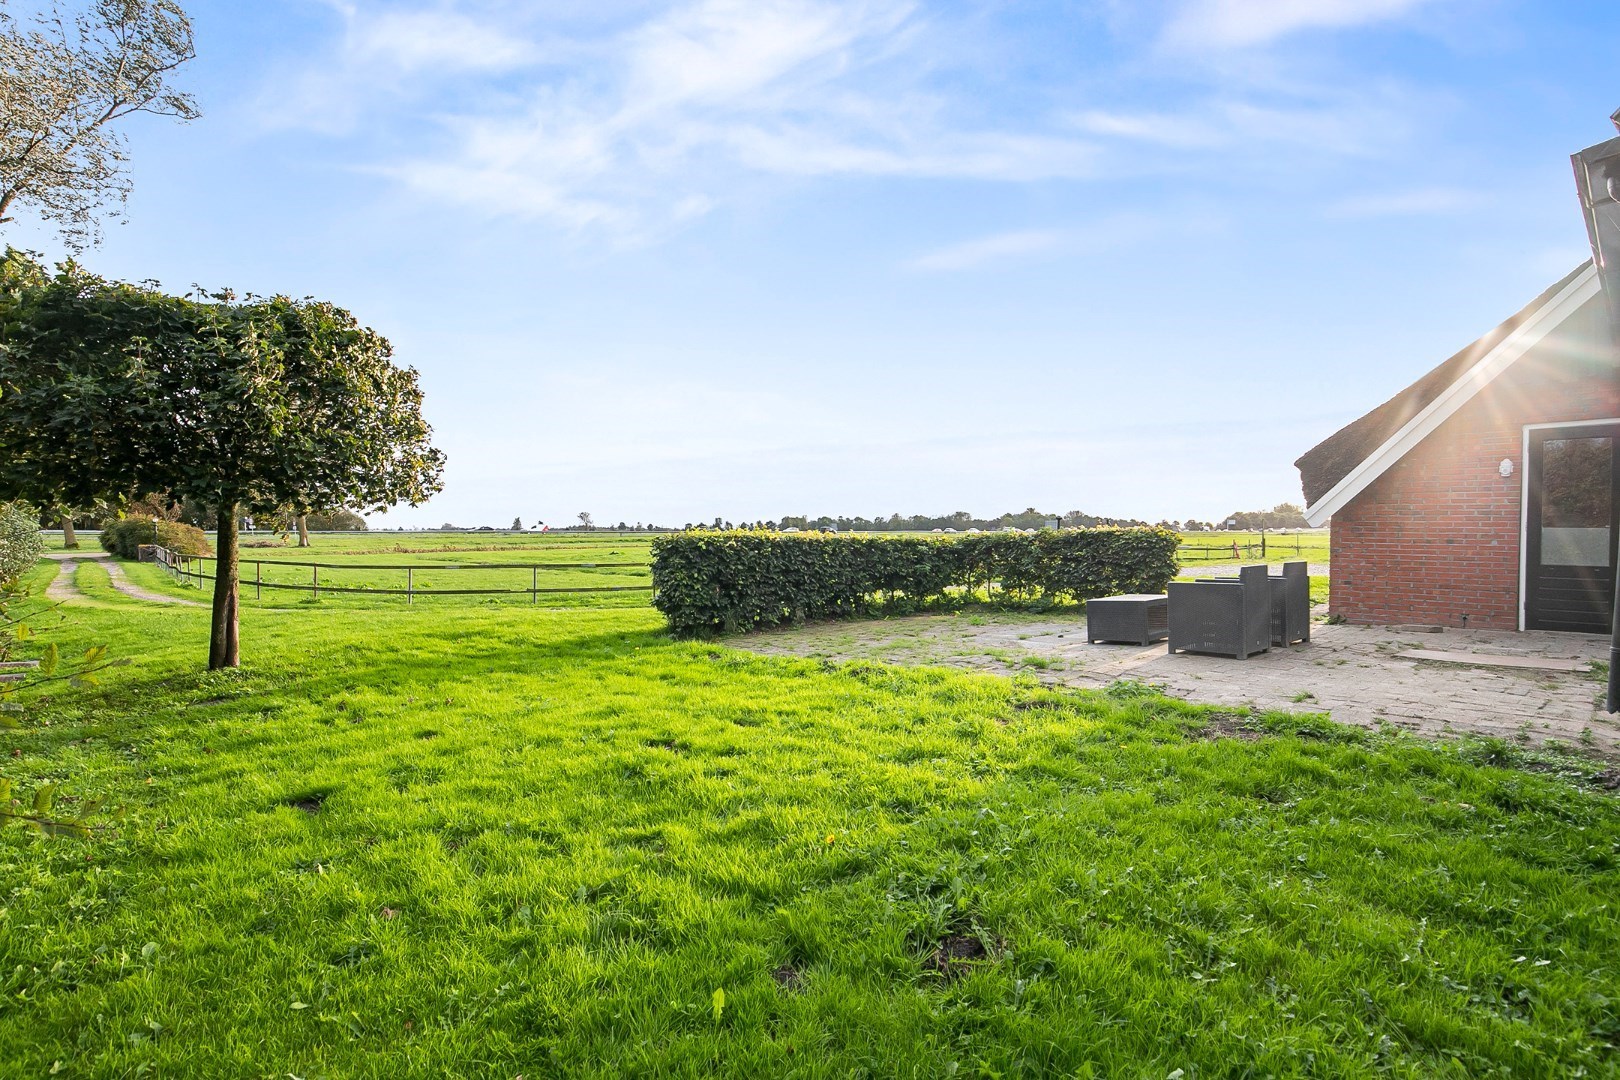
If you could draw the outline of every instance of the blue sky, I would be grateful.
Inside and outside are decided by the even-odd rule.
[[[1499,321],[1586,256],[1567,155],[1613,134],[1620,4],[1505,0],[1023,0],[924,3],[905,0],[338,0],[190,1],[200,57],[182,77],[206,113],[191,126],[140,117],[128,127],[134,185],[126,216],[83,261],[109,276],[329,297],[384,333],[422,374],[430,420],[450,461],[443,495],[376,524],[570,522],[584,509],[599,522],[745,520],[788,514],[1047,510],[1185,519],[1300,499],[1294,458]],[[5,239],[58,255],[55,238],[25,224]]]

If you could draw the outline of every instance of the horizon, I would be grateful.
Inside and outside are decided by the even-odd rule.
[[[766,520],[797,507],[1048,505],[1151,521],[1302,501],[1293,460],[1513,313],[1588,254],[1567,157],[1612,134],[1606,118],[1620,100],[1607,47],[1620,23],[1612,6],[1468,0],[1258,5],[1231,0],[1002,6],[889,0],[561,4],[542,14],[503,0],[392,4],[308,0],[272,10],[190,2],[199,56],[178,75],[205,113],[190,126],[141,117],[126,125],[134,186],[126,218],[80,261],[108,277],[323,297],[352,310],[422,373],[428,417],[449,460],[443,495],[370,521],[540,520]],[[21,221],[2,238],[55,259],[67,253],[52,231]]]

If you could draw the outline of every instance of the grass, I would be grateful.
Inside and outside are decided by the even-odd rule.
[[[338,604],[244,613],[245,670],[202,674],[207,612],[135,605],[89,581],[99,606],[75,605],[63,647],[103,642],[135,662],[93,688],[40,700],[0,766],[22,791],[61,780],[70,798],[105,793],[128,809],[126,822],[90,844],[0,833],[0,1059],[9,1075],[330,1077],[623,1075],[988,1076],[1442,1075],[1615,1075],[1620,987],[1620,817],[1613,797],[1583,788],[1579,761],[1557,774],[1525,771],[1523,753],[1503,743],[1432,744],[1341,729],[1318,717],[1252,716],[1188,706],[1135,683],[1092,694],[958,672],[758,657],[720,645],[671,642],[648,610],[534,611],[521,607],[370,611],[362,621]]]
[[[1238,558],[1231,556],[1229,550],[1232,544],[1259,545],[1263,537],[1257,532],[1181,533],[1182,549],[1181,557],[1186,572],[1194,572],[1204,567],[1265,562],[1274,564],[1301,559],[1316,564],[1327,564],[1330,560],[1329,534],[1326,529],[1286,533],[1267,532],[1264,537],[1267,547],[1266,558],[1249,554],[1246,547]]]
[[[414,604],[459,606],[466,603],[531,605],[530,587],[562,589],[650,585],[650,547],[653,534],[599,531],[590,533],[405,533],[380,531],[312,534],[312,547],[300,549],[290,538],[264,535],[246,536],[240,553],[245,602],[292,609],[316,602],[332,602],[367,609],[408,606],[403,596],[334,592],[335,588],[415,590]],[[548,607],[644,607],[648,594],[640,590],[622,593],[540,594],[538,604]],[[1295,537],[1267,536],[1274,545],[1267,558],[1273,564],[1301,557],[1320,564],[1328,559],[1326,533],[1308,533]],[[1206,545],[1258,542],[1259,533],[1182,534],[1184,543]],[[1196,577],[1209,570],[1258,560],[1247,557],[1184,562],[1182,577]],[[1312,577],[1312,603],[1327,600],[1327,578]],[[508,594],[464,597],[443,594],[443,590],[509,590]],[[532,563],[578,564],[578,569],[529,570]],[[211,587],[205,582],[174,594],[194,599]],[[47,549],[61,550],[61,533],[46,533]],[[96,536],[83,534],[81,548],[100,551]],[[323,563],[317,584],[307,562]],[[152,583],[149,575],[139,583],[159,591],[175,591]],[[1298,538],[1304,554],[1294,554],[1292,544]]]

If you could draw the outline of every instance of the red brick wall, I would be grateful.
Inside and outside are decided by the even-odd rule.
[[[1601,340],[1594,307],[1569,322],[1568,334],[1522,358],[1331,519],[1331,611],[1352,622],[1436,624],[1482,628],[1517,629],[1519,608],[1523,425],[1620,417],[1620,372],[1593,342]],[[1497,470],[1503,458],[1512,460],[1515,474],[1504,479]]]

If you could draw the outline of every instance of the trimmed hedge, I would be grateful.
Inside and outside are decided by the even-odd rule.
[[[139,546],[157,544],[177,553],[193,555],[211,555],[211,549],[202,530],[192,526],[177,522],[139,518],[132,518],[105,523],[100,534],[100,541],[105,550],[126,559],[137,559]]]
[[[1029,600],[1078,599],[1132,592],[1160,593],[1177,572],[1179,536],[1169,529],[1101,527],[1021,534],[1001,533],[952,537],[788,534],[751,530],[686,532],[656,537],[651,547],[654,602],[677,634],[710,634],[864,614],[878,602],[916,605],[983,588]]]
[[[43,551],[43,542],[40,534],[37,513],[22,504],[0,504],[0,587],[8,587],[37,562]]]

